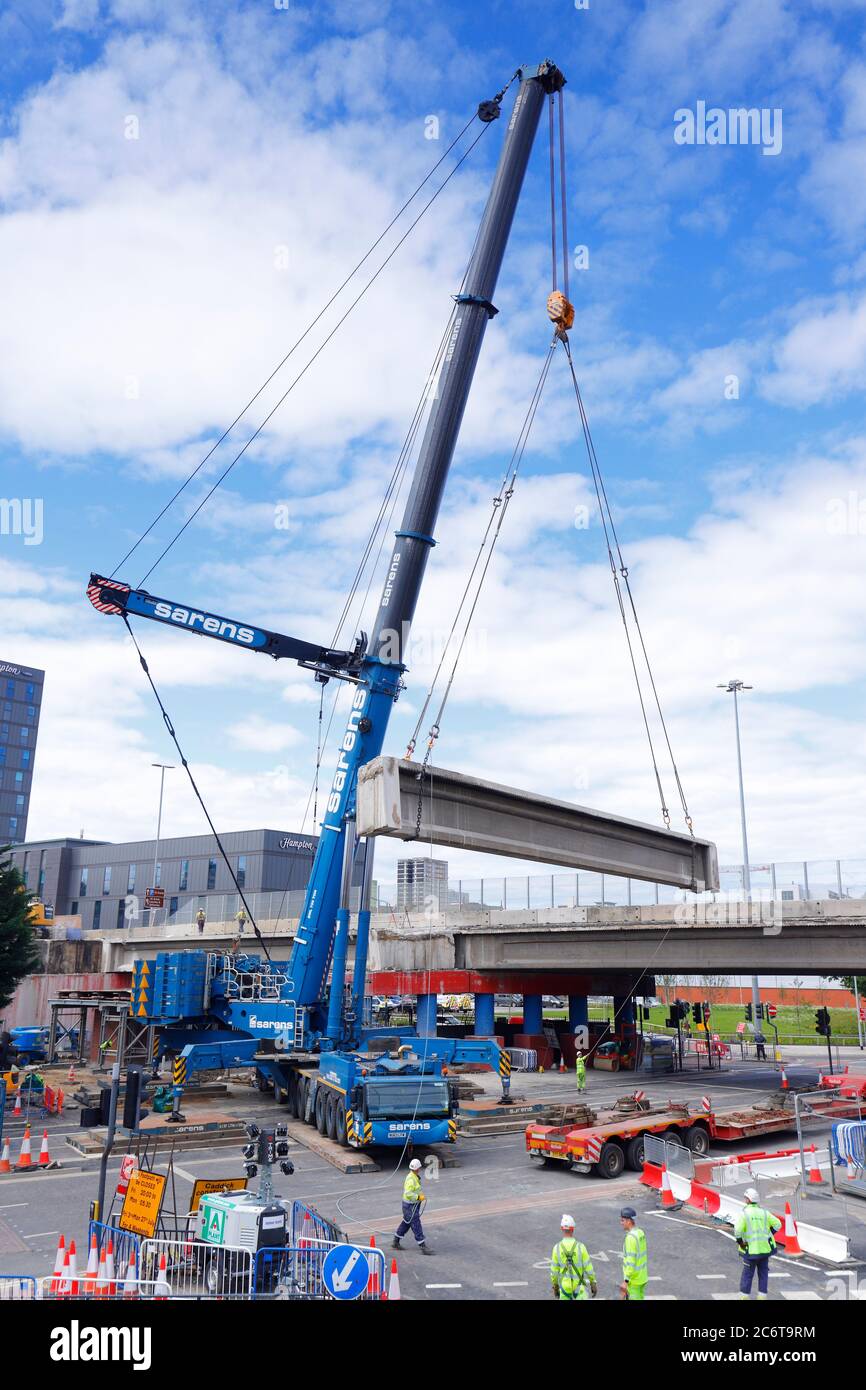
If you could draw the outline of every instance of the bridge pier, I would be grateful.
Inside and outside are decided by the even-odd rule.
[[[543,1033],[543,996],[539,994],[524,994],[523,1001],[523,1034],[530,1035],[539,1035]]]
[[[588,997],[581,995],[570,995],[568,997],[568,1006],[569,1026],[572,1032],[578,1027],[588,1023]]]
[[[475,1002],[475,1034],[479,1036],[492,1036],[495,1032],[495,996],[493,992],[483,993],[476,992],[474,996]]]
[[[417,1033],[423,1037],[435,1037],[437,1029],[437,994],[417,994]]]

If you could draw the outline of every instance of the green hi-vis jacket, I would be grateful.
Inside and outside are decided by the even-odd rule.
[[[551,1281],[554,1287],[558,1287],[560,1299],[587,1299],[590,1284],[595,1283],[595,1275],[588,1251],[584,1245],[573,1237],[565,1237],[553,1248],[551,1260]]]

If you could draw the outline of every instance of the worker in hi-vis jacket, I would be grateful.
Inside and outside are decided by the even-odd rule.
[[[427,1244],[421,1221],[421,1209],[426,1200],[420,1181],[421,1162],[416,1158],[410,1161],[408,1173],[404,1183],[402,1198],[402,1219],[392,1240],[392,1248],[401,1249],[401,1239],[411,1229],[418,1245],[424,1255],[431,1255],[433,1252]]]

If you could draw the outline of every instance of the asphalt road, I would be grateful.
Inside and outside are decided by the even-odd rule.
[[[425,1183],[428,1199],[424,1222],[435,1255],[425,1259],[409,1237],[398,1260],[403,1297],[419,1300],[528,1300],[551,1297],[548,1263],[563,1211],[570,1213],[593,1258],[601,1299],[616,1300],[622,1235],[618,1210],[626,1202],[636,1207],[649,1240],[650,1300],[722,1300],[736,1297],[741,1263],[729,1232],[681,1213],[661,1211],[657,1195],[640,1186],[631,1172],[614,1181],[539,1166],[527,1157],[522,1134],[461,1140],[458,1145],[459,1167],[441,1169]],[[72,1118],[49,1124],[53,1157],[63,1162],[61,1170],[0,1177],[0,1272],[44,1274],[51,1271],[59,1233],[73,1239],[86,1261],[88,1205],[96,1193],[98,1161],[79,1157],[63,1143],[63,1133],[75,1127]],[[380,1173],[345,1175],[297,1144],[291,1150],[296,1172],[276,1185],[285,1197],[299,1196],[338,1221],[351,1238],[388,1247],[399,1212],[404,1171],[394,1169],[395,1155],[384,1151]],[[726,1105],[749,1104],[778,1086],[778,1076],[764,1068],[744,1067],[708,1077],[706,1073],[639,1082],[653,1098],[694,1098],[723,1091]],[[779,1300],[812,1300],[840,1296],[832,1272],[807,1259],[791,1260],[779,1255],[772,1262],[771,1296]],[[197,1149],[175,1154],[174,1178],[178,1210],[184,1210],[194,1178],[230,1176],[242,1171],[239,1152]],[[573,1076],[516,1076],[514,1090],[522,1094],[573,1095]],[[635,1077],[590,1075],[589,1096],[595,1102],[611,1101],[635,1086]],[[275,1118],[274,1108],[252,1091],[229,1108],[261,1121]],[[792,1084],[807,1085],[817,1074],[813,1066],[789,1071]],[[15,1157],[21,1123],[7,1122]],[[114,1187],[120,1158],[109,1165],[109,1191]],[[863,1279],[866,1262],[854,1273]]]

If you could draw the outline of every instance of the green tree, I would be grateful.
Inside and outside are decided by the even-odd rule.
[[[854,990],[854,979],[853,975],[840,975],[827,977],[838,980],[844,987],[853,992]],[[861,1003],[866,1001],[866,975],[857,975],[857,987],[860,995]]]
[[[27,919],[32,896],[26,889],[21,875],[8,856],[10,847],[4,845],[0,850],[0,1010],[11,1002],[19,982],[39,967],[39,956],[33,931]]]

